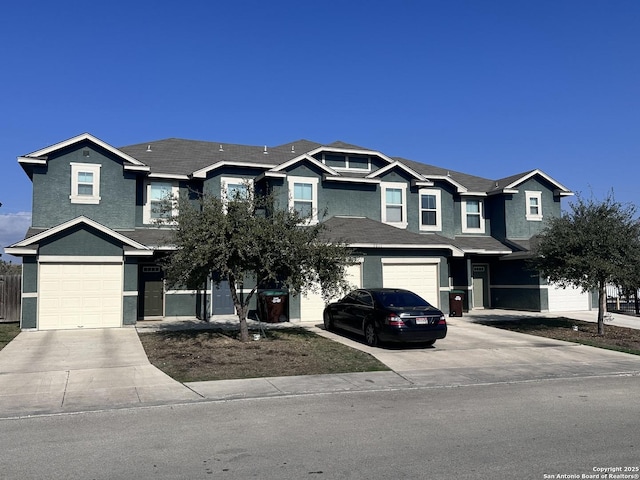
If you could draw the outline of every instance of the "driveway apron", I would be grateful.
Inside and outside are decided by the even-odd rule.
[[[322,327],[311,327],[314,332],[371,354],[414,386],[428,387],[468,385],[590,376],[627,374],[640,375],[640,356],[633,355],[567,342],[513,332],[475,323],[489,318],[487,314],[448,319],[449,330],[446,339],[436,341],[436,346],[429,348],[408,346],[372,348],[367,346],[359,339],[347,337],[341,333],[327,332]],[[501,312],[492,314],[494,319],[519,317],[517,312]]]
[[[109,408],[160,404],[199,400],[200,396],[151,365],[134,328],[40,331],[23,331],[0,352],[0,417],[36,414],[48,414]]]

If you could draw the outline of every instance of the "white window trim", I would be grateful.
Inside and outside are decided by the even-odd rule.
[[[318,223],[317,213],[318,215],[318,189],[319,179],[315,177],[287,176],[288,184],[289,209],[293,210],[295,200],[293,195],[294,193],[294,183],[306,183],[312,185],[312,216],[306,223],[310,225],[314,225]]]
[[[419,212],[419,229],[422,231],[442,231],[442,217],[441,194],[441,190],[437,189],[430,189],[424,188],[419,190],[419,202],[418,206]],[[423,212],[421,199],[422,195],[434,195],[436,198],[436,225],[422,225],[422,213]]]
[[[389,225],[399,228],[406,229],[408,225],[407,216],[407,195],[406,197],[407,184],[400,182],[381,182],[381,221]],[[386,202],[386,189],[400,189],[402,196],[402,222],[395,222],[387,221]]]
[[[530,221],[543,221],[542,202],[542,191],[525,191],[526,205],[526,219]],[[534,198],[538,200],[538,214],[530,214],[530,200]]]
[[[81,163],[70,162],[71,170],[71,192],[69,197],[72,203],[83,204],[99,204],[101,199],[100,194],[100,173],[101,165],[99,164]],[[87,172],[93,174],[93,195],[78,195],[78,172]]]
[[[471,228],[467,227],[467,200],[463,200],[461,203],[462,215],[462,233],[485,233],[484,201],[481,199],[468,199],[471,201],[477,201],[479,205],[480,223],[480,228]]]
[[[253,189],[253,179],[246,178],[240,177],[220,177],[220,197],[225,204],[228,200],[227,185],[232,184],[236,184],[247,185],[249,189]]]
[[[179,190],[178,186],[175,182],[165,181],[157,180],[159,181],[152,181],[146,182],[145,189],[145,202],[143,208],[143,224],[152,224],[156,220],[151,218],[151,185],[154,183],[167,183],[172,185],[171,190],[172,196],[177,197]],[[174,208],[171,215],[176,215],[178,210]],[[172,225],[175,222],[171,222],[166,221],[161,223]]]

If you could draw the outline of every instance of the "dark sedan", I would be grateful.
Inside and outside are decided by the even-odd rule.
[[[357,289],[340,300],[326,306],[323,314],[325,329],[330,330],[336,327],[365,336],[366,343],[371,346],[375,346],[382,342],[416,342],[431,346],[439,339],[446,338],[447,326],[444,314],[425,300],[409,290],[388,288],[378,288],[374,289]]]

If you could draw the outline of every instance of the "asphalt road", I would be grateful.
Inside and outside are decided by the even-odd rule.
[[[322,394],[215,402],[0,420],[0,476],[4,479],[252,479],[454,479],[639,478],[640,456],[640,378],[636,376],[605,376],[390,391]],[[604,476],[606,468],[628,468],[627,477]]]

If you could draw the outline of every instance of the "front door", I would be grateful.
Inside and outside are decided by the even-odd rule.
[[[473,293],[473,308],[486,308],[490,307],[489,294],[489,279],[488,264],[474,264],[472,267]]]
[[[141,266],[140,278],[141,290],[139,298],[139,310],[141,318],[163,317],[163,293],[164,289],[162,272],[159,266],[148,266]]]
[[[218,286],[214,284],[213,291],[213,296],[212,315],[230,315],[235,313],[235,309],[231,295],[228,281],[221,281]]]

